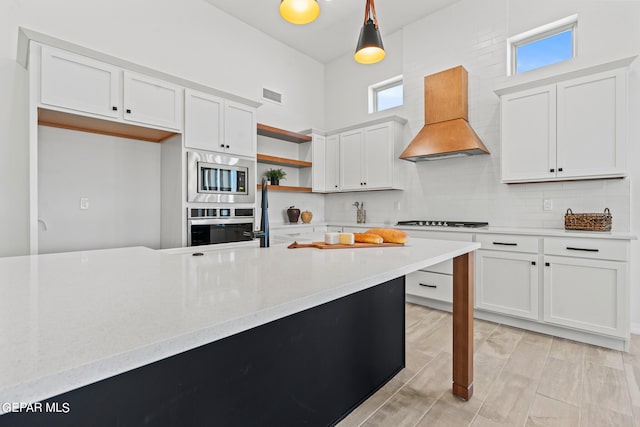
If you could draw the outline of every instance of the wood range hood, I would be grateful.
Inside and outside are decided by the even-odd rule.
[[[458,66],[435,74],[424,77],[425,125],[414,138],[402,153],[399,158],[415,162],[490,153],[468,122],[468,73],[463,66]]]

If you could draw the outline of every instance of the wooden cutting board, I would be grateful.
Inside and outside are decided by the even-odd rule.
[[[387,243],[378,244],[368,243],[361,243],[357,242],[352,245],[342,244],[334,244],[330,245],[323,242],[314,242],[307,244],[296,243],[295,241],[287,247],[290,249],[299,248],[307,248],[330,249],[347,249],[360,248],[383,247],[401,247],[405,244]]]

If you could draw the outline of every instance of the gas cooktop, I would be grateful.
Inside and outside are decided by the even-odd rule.
[[[457,227],[476,228],[487,227],[489,222],[472,222],[462,221],[424,220],[410,220],[408,221],[400,221],[395,225],[407,226],[440,227]]]

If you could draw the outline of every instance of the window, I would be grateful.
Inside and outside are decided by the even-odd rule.
[[[514,75],[570,59],[576,56],[576,38],[577,14],[569,17],[512,37],[507,40],[508,75]]]
[[[401,75],[376,84],[369,87],[369,113],[372,113],[385,110],[403,105],[403,84],[402,77]]]

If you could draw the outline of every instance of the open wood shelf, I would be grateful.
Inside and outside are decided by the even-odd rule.
[[[308,142],[312,141],[312,137],[308,135],[304,135],[299,133],[285,130],[258,123],[257,126],[257,135],[265,136],[282,140],[295,143],[301,143]]]
[[[161,142],[168,138],[178,134],[174,132],[150,128],[112,121],[78,115],[52,110],[38,108],[38,124],[44,126],[87,132],[152,142]]]
[[[298,160],[279,157],[261,154],[257,154],[257,160],[262,163],[299,168],[311,167],[312,163],[310,162]]]
[[[274,185],[269,185],[268,188],[269,191],[278,191],[299,192],[311,192],[313,188],[307,187],[288,186]],[[257,189],[261,191],[261,185],[257,185]]]

